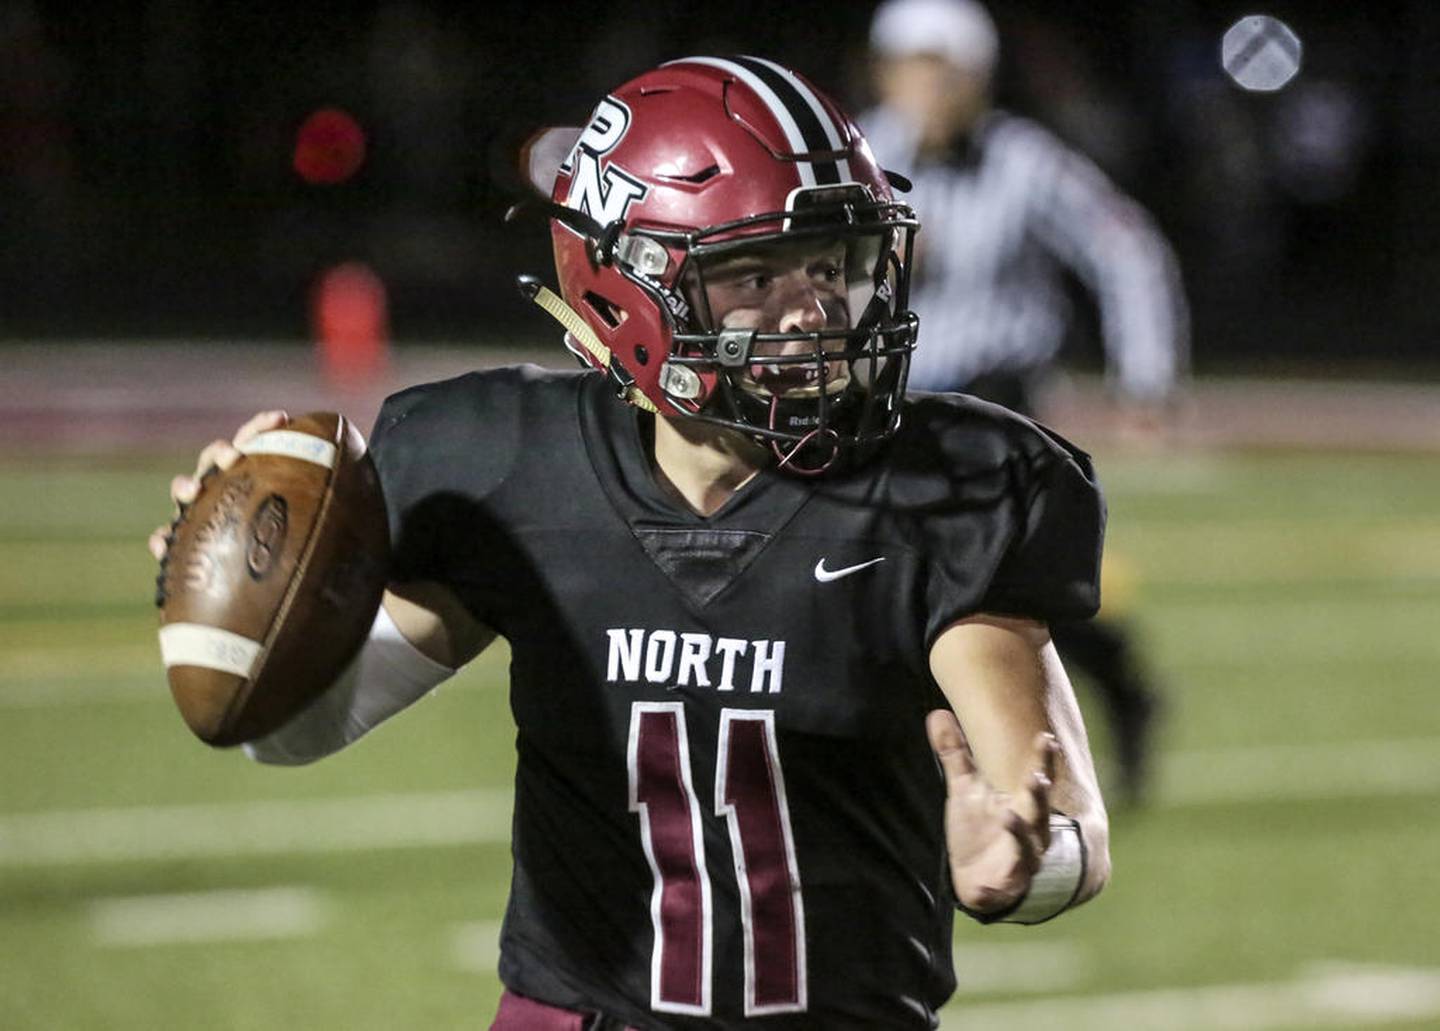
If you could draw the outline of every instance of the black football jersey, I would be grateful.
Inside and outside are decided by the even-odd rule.
[[[958,617],[981,611],[1053,620],[1089,616],[1095,609],[1104,508],[1085,455],[1049,432],[996,406],[953,394],[909,399],[900,433],[869,461],[841,474],[809,479],[764,469],[708,518],[693,513],[659,485],[649,459],[650,417],[615,399],[601,376],[518,367],[482,372],[396,394],[385,404],[371,442],[389,507],[399,580],[440,581],[512,646],[510,699],[517,729],[512,888],[501,940],[500,978],[512,991],[563,1007],[601,1011],[638,1028],[928,1028],[954,987],[950,950],[953,911],[942,838],[943,782],[925,735],[925,713],[945,702],[928,670],[928,645]]]

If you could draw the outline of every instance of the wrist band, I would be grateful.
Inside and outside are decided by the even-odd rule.
[[[972,910],[957,901],[957,908],[981,923],[1007,922],[1025,924],[1038,924],[1053,918],[1074,904],[1084,881],[1087,853],[1078,822],[1072,818],[1058,814],[1050,814],[1050,844],[1026,893],[1014,904],[1000,911],[983,913]]]

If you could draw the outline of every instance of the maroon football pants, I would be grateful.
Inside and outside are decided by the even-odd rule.
[[[502,994],[497,1012],[489,1031],[594,1031],[601,1028],[619,1030],[624,1026],[595,1014],[575,1011],[549,1005],[505,990]]]

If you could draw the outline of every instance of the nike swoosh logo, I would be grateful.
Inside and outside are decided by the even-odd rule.
[[[825,568],[825,561],[823,557],[818,561],[814,569],[814,577],[818,582],[825,583],[836,580],[886,560],[883,556],[854,565],[835,570],[829,570]]]

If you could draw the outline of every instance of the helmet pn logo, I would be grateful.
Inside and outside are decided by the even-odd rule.
[[[620,144],[629,128],[631,116],[628,106],[613,97],[606,97],[600,103],[562,168],[571,173],[571,181],[565,204],[589,215],[603,225],[623,219],[630,205],[644,198],[649,189],[645,184],[612,162],[602,166],[601,158]]]

